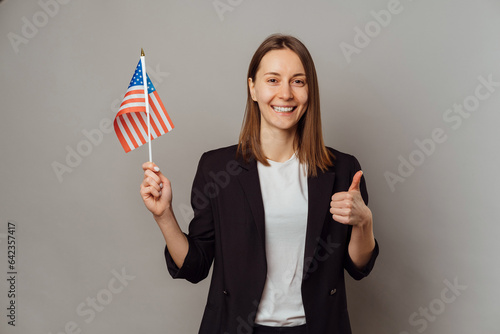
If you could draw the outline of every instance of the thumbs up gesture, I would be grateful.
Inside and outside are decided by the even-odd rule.
[[[340,223],[355,226],[362,226],[372,221],[372,214],[370,209],[365,204],[361,195],[360,188],[361,176],[362,178],[363,171],[359,171],[354,175],[352,183],[347,192],[340,192],[336,193],[332,196],[330,206],[331,206],[330,211],[334,220]]]

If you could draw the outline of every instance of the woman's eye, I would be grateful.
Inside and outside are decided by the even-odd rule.
[[[267,80],[269,81],[267,82],[273,83],[277,83],[277,80],[272,78]]]
[[[293,81],[293,84],[301,86],[305,85],[305,82],[303,80],[297,79]]]

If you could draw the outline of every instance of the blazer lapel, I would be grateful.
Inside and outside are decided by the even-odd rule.
[[[304,261],[304,273],[307,273],[313,261],[311,261],[314,257],[317,244],[318,244],[327,213],[329,214],[328,208],[330,207],[331,197],[333,192],[333,188],[335,176],[335,172],[329,170],[323,173],[319,169],[317,177],[308,177],[308,212]]]
[[[238,176],[238,179],[247,198],[262,244],[265,245],[265,218],[263,202],[258,173],[257,164],[255,160],[251,160],[248,164],[240,160],[239,163],[243,170]]]

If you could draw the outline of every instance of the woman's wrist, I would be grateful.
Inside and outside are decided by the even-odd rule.
[[[155,220],[158,224],[165,225],[169,223],[170,222],[175,221],[175,217],[171,206],[168,206],[162,214],[160,215],[153,214],[153,216]]]
[[[364,220],[359,224],[353,226],[353,233],[352,237],[359,239],[374,238],[373,235],[373,221],[372,216],[370,211],[370,215]]]
[[[360,223],[353,226],[363,230],[367,230],[372,229],[373,223],[373,219],[371,210],[368,208],[367,207],[367,212],[364,218],[359,222]]]

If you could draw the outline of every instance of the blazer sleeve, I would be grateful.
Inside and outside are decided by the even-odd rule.
[[[206,153],[201,157],[193,183],[191,195],[191,204],[194,211],[194,217],[189,226],[189,234],[186,234],[189,245],[188,252],[181,268],[176,265],[166,247],[165,248],[165,257],[168,270],[170,274],[173,278],[183,278],[193,283],[197,283],[207,277],[214,257],[215,233],[211,202],[209,198],[204,193],[205,186],[207,182],[205,167]]]
[[[369,275],[373,268],[377,257],[379,253],[379,248],[377,240],[375,240],[375,247],[373,251],[370,259],[364,268],[358,269],[353,262],[347,249],[345,253],[344,267],[350,275],[350,276],[356,280],[359,280]],[[366,205],[368,205],[368,195],[364,174],[361,179],[360,185],[360,189],[362,197]],[[353,163],[350,178],[349,184],[351,183],[353,178],[357,171],[361,170],[361,167],[358,161],[355,157],[352,157]],[[352,231],[352,226],[349,226],[348,238],[350,242],[351,235]]]

